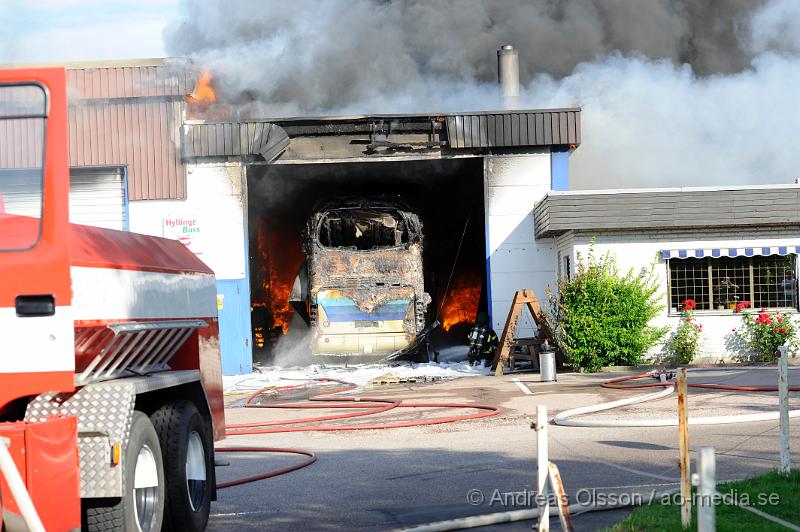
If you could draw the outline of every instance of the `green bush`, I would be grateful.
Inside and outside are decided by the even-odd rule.
[[[699,344],[699,340],[702,333],[702,325],[694,320],[694,309],[697,303],[692,299],[685,299],[682,304],[682,314],[680,322],[674,333],[666,343],[667,350],[672,355],[672,361],[676,364],[688,364],[693,360],[697,353]]]
[[[797,348],[797,329],[788,314],[777,311],[769,312],[764,307],[757,313],[744,311],[751,303],[743,302],[736,306],[735,312],[742,314],[742,324],[741,329],[732,331],[737,335],[757,354],[757,361],[769,363],[774,362],[779,356],[778,348],[786,343],[791,348]]]
[[[659,341],[667,333],[668,327],[657,328],[648,324],[662,309],[657,281],[654,276],[654,264],[635,275],[632,269],[626,275],[619,275],[614,255],[606,254],[596,259],[592,243],[586,264],[578,255],[576,271],[573,277],[559,279],[556,294],[548,286],[547,293],[550,307],[546,316],[548,324],[555,334],[558,346],[565,352],[574,366],[590,372],[599,371],[603,366],[634,365],[640,363],[645,352]]]

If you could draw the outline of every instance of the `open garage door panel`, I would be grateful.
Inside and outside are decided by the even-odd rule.
[[[397,244],[406,245],[401,229],[405,224],[403,216],[418,217],[421,227],[421,283],[431,299],[422,317],[423,326],[437,319],[443,324],[434,336],[435,348],[444,343],[464,343],[467,327],[486,306],[483,165],[481,158],[466,158],[383,162],[269,165],[248,167],[250,266],[255,359],[269,360],[270,348],[285,335],[292,336],[295,343],[307,342],[308,327],[288,301],[297,274],[306,261],[309,242],[304,240],[304,232],[314,215],[323,222],[341,220],[341,216],[319,216],[321,209],[353,200],[371,202],[382,214],[359,208],[352,223],[354,233],[341,241],[356,250],[374,235],[376,225],[389,236],[397,234]],[[404,319],[416,319],[410,306],[406,316],[400,307],[420,294],[402,294],[391,298],[391,305],[379,308],[347,296],[347,282],[334,286],[316,287],[327,290],[324,313],[351,317],[359,338],[346,338],[364,348],[364,335],[380,332],[366,325],[384,324],[387,329],[383,343],[391,343],[391,328]],[[405,283],[387,278],[376,281],[388,285]],[[401,205],[396,211],[387,210],[386,203]],[[325,225],[321,241],[324,248],[326,241]],[[383,320],[374,317],[393,315]],[[359,272],[366,267],[361,262]]]
[[[127,230],[128,226],[127,209],[127,195],[124,168],[71,168],[70,173],[70,192],[69,197],[70,219],[72,223],[102,227],[120,230]]]
[[[71,168],[70,173],[70,187],[69,200],[70,222],[127,231],[128,221],[124,168],[104,168]],[[0,181],[0,194],[4,208],[11,213],[23,215],[31,215],[39,211],[41,198],[40,189],[41,176],[38,172],[25,169],[3,169]]]

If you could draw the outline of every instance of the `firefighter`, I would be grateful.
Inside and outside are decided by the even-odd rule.
[[[498,338],[494,330],[490,327],[488,314],[482,311],[478,316],[475,324],[468,333],[469,353],[469,359],[470,365],[476,365],[478,361],[483,360],[485,365],[493,359],[498,345]]]

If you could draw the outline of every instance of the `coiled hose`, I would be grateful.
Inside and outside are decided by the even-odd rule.
[[[355,389],[357,385],[342,380],[327,378],[313,379],[314,383],[332,383],[342,385],[332,390],[322,390],[311,394],[307,399],[309,403],[258,403],[258,399],[265,395],[284,395],[291,392],[310,389],[307,384],[263,388],[251,394],[244,402],[244,408],[299,409],[353,409],[358,411],[338,414],[283,420],[262,421],[227,425],[226,436],[234,436],[291,432],[376,430],[423,426],[469,420],[497,415],[501,411],[498,407],[476,403],[405,403],[400,399],[359,397],[331,397],[331,395]],[[379,414],[397,408],[438,408],[477,409],[475,413],[403,422],[350,425],[328,425],[319,423]],[[260,447],[223,447],[214,449],[218,452],[254,452],[300,454],[309,457],[304,462],[280,469],[228,482],[217,484],[217,490],[274,477],[309,466],[317,460],[316,456],[313,452],[295,449]]]

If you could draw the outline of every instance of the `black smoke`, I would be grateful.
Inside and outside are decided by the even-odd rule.
[[[242,118],[331,114],[433,112],[497,109],[499,105],[496,87],[496,48],[511,43],[519,49],[522,89],[520,101],[524,107],[583,107],[583,144],[573,157],[573,188],[597,188],[793,182],[798,175],[798,158],[788,146],[796,141],[800,112],[794,102],[800,77],[800,3],[795,0],[527,0],[326,0],[262,1],[184,0],[182,16],[168,27],[165,37],[170,53],[187,56],[212,70],[220,95]]]

